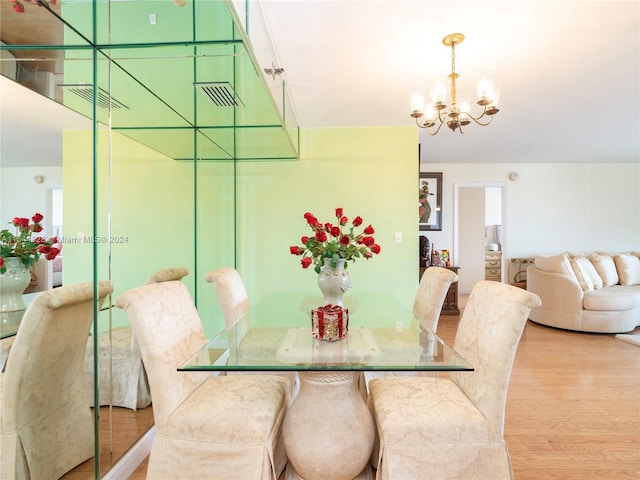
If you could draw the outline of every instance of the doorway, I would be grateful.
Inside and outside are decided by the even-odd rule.
[[[501,272],[505,271],[504,266],[505,252],[507,247],[506,230],[506,183],[455,183],[454,188],[454,205],[453,248],[456,265],[460,266],[458,286],[460,294],[468,294],[477,282],[485,279],[486,255],[488,251],[501,252]],[[500,276],[504,280],[504,272]]]

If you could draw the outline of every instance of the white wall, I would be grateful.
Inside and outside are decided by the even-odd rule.
[[[505,246],[503,254],[506,258],[550,254],[568,251],[586,252],[595,250],[618,251],[640,250],[640,163],[558,164],[423,164],[420,171],[443,172],[443,230],[439,232],[429,232],[428,238],[440,248],[453,248],[453,205],[454,183],[470,183],[477,182],[506,184],[505,211],[503,235]],[[519,179],[514,182],[508,180],[508,172],[518,172]]]
[[[48,189],[54,186],[62,187],[62,167],[2,167],[0,171],[0,229],[10,228],[7,224],[15,217],[31,217],[35,212],[47,215],[47,201]],[[34,177],[41,174],[44,178],[44,182],[39,184],[34,181]],[[50,220],[45,217],[45,225]],[[50,231],[44,234],[51,235]]]

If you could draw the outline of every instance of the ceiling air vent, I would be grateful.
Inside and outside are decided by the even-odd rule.
[[[232,107],[245,106],[229,82],[194,82],[194,86],[201,89],[216,107]]]
[[[78,96],[91,104],[93,101],[93,87],[88,84],[61,84],[57,86],[64,88],[65,93],[67,91]],[[111,103],[111,109],[130,109],[127,106],[113,97],[109,98],[109,94],[98,86],[97,99],[97,104],[100,108],[109,109],[109,99]]]

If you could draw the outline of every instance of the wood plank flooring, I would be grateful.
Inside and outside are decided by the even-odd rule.
[[[616,339],[614,335],[571,332],[545,327],[528,321],[518,349],[512,373],[506,409],[505,436],[509,449],[516,480],[549,480],[560,479],[591,480],[640,479],[640,347]],[[453,342],[459,320],[458,316],[441,316],[437,333],[449,343]],[[146,475],[145,461],[128,480],[144,480]],[[640,335],[640,327],[633,332]]]
[[[109,415],[109,407],[100,407],[100,460],[100,475],[103,476],[113,465],[153,424],[153,417],[152,406],[135,411],[125,408],[112,408],[113,415],[111,421]],[[91,458],[63,476],[60,480],[93,480],[95,476],[95,464]],[[110,421],[113,425],[113,430],[118,433],[111,438],[108,434]]]

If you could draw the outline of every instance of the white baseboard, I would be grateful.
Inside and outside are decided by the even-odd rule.
[[[120,480],[129,478],[147,456],[149,455],[155,434],[155,426],[153,426],[113,465],[113,466],[102,478],[102,480]]]

